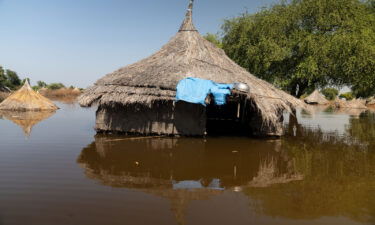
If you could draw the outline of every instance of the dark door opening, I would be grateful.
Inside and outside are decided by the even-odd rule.
[[[208,135],[245,135],[249,135],[249,121],[247,115],[246,96],[238,95],[229,97],[226,104],[220,106],[214,104],[212,100],[211,103],[207,105],[206,110],[206,116],[207,120],[206,125],[206,131]]]

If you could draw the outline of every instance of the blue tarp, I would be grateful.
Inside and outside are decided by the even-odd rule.
[[[205,100],[208,94],[212,94],[214,97],[215,104],[220,105],[224,105],[226,102],[226,96],[230,94],[230,90],[233,88],[233,84],[224,84],[216,83],[210,80],[201,79],[197,78],[190,78],[190,77],[180,81],[177,86],[176,102],[182,100],[190,103],[201,104],[206,106]]]

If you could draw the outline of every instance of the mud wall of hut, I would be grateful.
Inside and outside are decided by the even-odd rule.
[[[132,104],[125,106],[120,105],[110,106],[99,106],[96,118],[96,130],[99,132],[112,132],[131,133],[149,135],[157,135],[159,134],[193,136],[200,136],[205,135],[206,129],[206,112],[204,106],[182,102],[173,103],[171,100],[167,102],[159,102],[153,103],[151,107],[137,104]]]
[[[201,105],[188,103],[182,101],[175,103],[171,101],[155,102],[150,107],[138,104],[122,105],[112,105],[110,106],[102,105],[98,107],[96,119],[96,130],[100,133],[123,133],[149,135],[195,136],[214,135],[227,135],[266,136],[281,136],[283,133],[282,121],[283,122],[282,112],[280,112],[279,124],[269,124],[265,123],[255,105],[251,101],[247,104],[241,103],[241,112],[237,112],[237,103],[230,102],[224,106],[210,106],[205,107]]]

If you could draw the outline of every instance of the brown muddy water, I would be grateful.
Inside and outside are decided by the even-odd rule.
[[[88,224],[153,224],[255,224],[259,225],[308,224],[320,225],[343,224],[375,224],[375,115],[371,113],[352,111],[334,112],[330,110],[317,110],[315,115],[298,112],[298,123],[286,120],[287,135],[279,140],[260,140],[240,137],[180,138],[148,138],[95,135],[94,129],[95,109],[83,109],[73,104],[58,103],[62,109],[51,115],[4,116],[0,121],[0,225],[19,224],[51,225]]]

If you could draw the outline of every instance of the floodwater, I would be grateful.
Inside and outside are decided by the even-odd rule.
[[[83,109],[74,104],[59,103],[61,109],[50,115],[3,115],[0,121],[0,225],[17,224],[53,225],[88,224],[92,225],[101,224],[211,224],[220,225],[225,224],[290,225],[375,224],[375,115],[369,112],[355,111],[334,112],[329,109],[319,109],[314,115],[298,112],[298,122],[286,119],[287,135],[280,140],[254,139],[238,137],[182,138],[150,138],[96,135],[93,129],[96,109]]]

